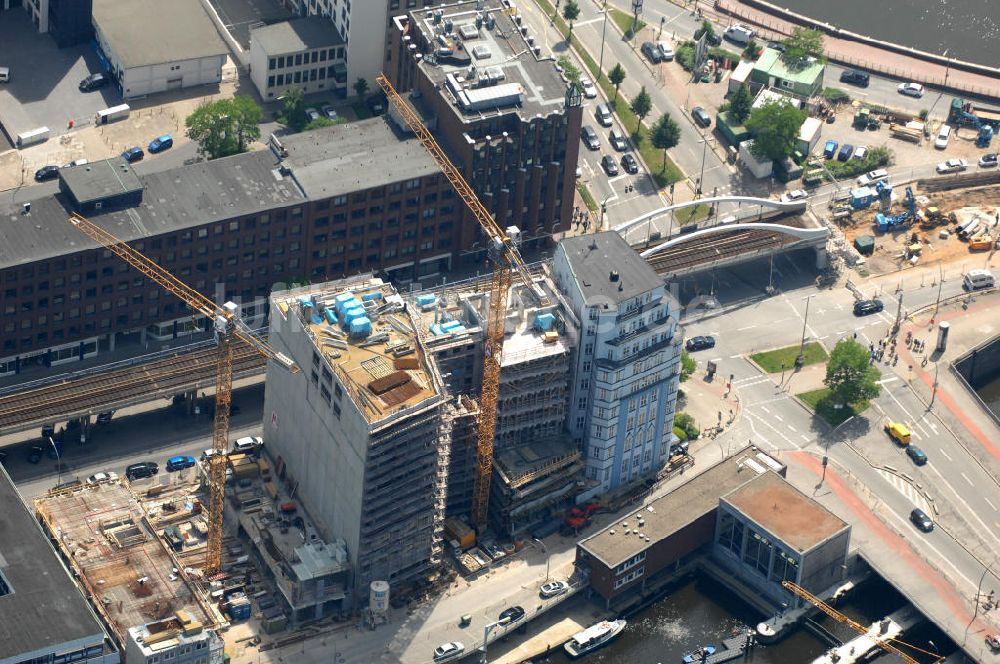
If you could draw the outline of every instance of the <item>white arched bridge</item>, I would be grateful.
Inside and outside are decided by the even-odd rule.
[[[723,204],[737,204],[741,210],[755,210],[741,219],[731,215],[724,218],[723,222],[672,237],[651,246],[648,241],[637,247],[641,254],[661,275],[676,276],[726,264],[733,264],[785,250],[812,248],[817,252],[817,267],[825,267],[826,261],[825,247],[828,234],[827,228],[821,225],[813,226],[800,214],[806,211],[806,203],[802,201],[790,202],[743,196],[725,196],[700,199],[661,208],[614,227],[627,241],[629,231],[652,225],[655,221],[681,209],[701,204],[716,206]],[[647,231],[646,237],[659,239],[659,234],[655,235]]]

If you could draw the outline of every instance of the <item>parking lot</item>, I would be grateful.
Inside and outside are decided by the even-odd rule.
[[[12,141],[19,133],[44,126],[51,128],[53,138],[66,131],[70,120],[77,126],[93,123],[94,117],[99,110],[122,103],[121,97],[112,85],[90,93],[81,93],[78,89],[79,82],[89,74],[102,71],[97,56],[88,43],[59,50],[51,36],[38,34],[26,12],[13,10],[3,13],[4,20],[0,22],[0,42],[3,46],[4,65],[11,68],[11,81],[0,88],[0,121]]]

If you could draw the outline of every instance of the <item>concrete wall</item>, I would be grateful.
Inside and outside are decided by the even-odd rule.
[[[208,84],[218,84],[222,77],[222,67],[225,62],[225,55],[178,61],[154,65],[134,67],[125,70],[122,82],[123,97],[128,98],[140,97],[177,88],[185,88]],[[106,50],[110,60],[117,68],[121,66],[116,55]]]
[[[996,378],[1000,371],[1000,337],[996,337],[982,345],[971,350],[956,360],[953,365],[956,372],[960,374],[973,389],[978,389]]]
[[[844,530],[804,554],[801,563],[798,585],[813,593],[818,593],[843,580],[846,574],[845,567],[849,551],[851,529],[848,525]]]

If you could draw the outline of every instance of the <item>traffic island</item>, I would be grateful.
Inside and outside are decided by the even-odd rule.
[[[749,357],[763,371],[769,374],[776,373],[795,368],[799,368],[810,365],[825,362],[828,358],[827,352],[820,342],[811,342],[803,348],[799,345],[795,345],[754,354]],[[801,354],[802,360],[798,359]]]
[[[828,387],[796,394],[796,398],[817,416],[823,420],[832,427],[838,426],[852,417],[865,411],[871,404],[867,401],[863,401],[853,404],[836,404],[830,397],[831,392]]]

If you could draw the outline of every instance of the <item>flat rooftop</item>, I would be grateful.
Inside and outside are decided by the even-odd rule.
[[[416,41],[422,53],[421,67],[433,82],[442,86],[442,94],[450,95],[453,110],[468,121],[478,121],[485,115],[517,112],[528,118],[563,111],[567,84],[555,67],[557,61],[540,42],[520,16],[515,18],[504,0],[467,0],[410,12],[410,30],[419,32]]]
[[[719,462],[667,493],[581,542],[580,547],[610,567],[614,567],[716,509],[721,499],[737,488],[765,473],[782,470],[783,464],[761,451],[748,446],[726,459]],[[638,517],[643,518],[643,524],[639,526]]]
[[[317,15],[278,22],[251,30],[251,41],[258,44],[267,55],[279,55],[326,47],[335,47],[346,43],[329,18]]]
[[[370,278],[327,283],[276,295],[274,300],[281,313],[298,315],[317,350],[329,368],[337,374],[360,411],[371,425],[440,394],[440,379],[429,364],[412,319],[394,286],[377,278]],[[338,308],[338,298],[345,298],[350,304]]]
[[[134,207],[87,215],[92,222],[124,241],[131,241],[304,202],[306,198],[292,178],[280,175],[276,158],[270,151],[257,151],[143,175],[140,179],[145,188],[142,204]],[[0,203],[0,269],[96,248],[100,246],[72,227],[67,221],[74,205],[64,194],[45,195],[33,201],[30,213],[24,214],[21,204]]]
[[[568,435],[549,438],[532,440],[528,443],[496,451],[495,460],[497,470],[511,487],[516,488],[527,484],[539,477],[576,464],[581,459],[581,451]]]
[[[60,170],[59,174],[64,187],[78,203],[84,204],[114,196],[141,191],[143,186],[131,165],[120,156],[109,159],[93,162],[80,166]]]
[[[723,500],[728,503],[778,539],[799,552],[804,552],[809,550],[848,528],[848,524],[818,503],[805,495],[775,473],[765,473],[725,496]]]
[[[50,532],[58,534],[59,545],[77,570],[94,601],[123,642],[130,627],[168,618],[180,610],[188,611],[195,619],[207,626],[213,622],[199,604],[185,580],[172,572],[176,564],[165,549],[165,543],[151,531],[144,522],[142,509],[128,488],[118,481],[106,482],[36,499],[36,508]]]
[[[5,469],[0,466],[0,518],[0,600],[0,660],[19,660],[24,654],[47,649],[63,643],[94,637],[99,642],[105,633],[96,616],[19,494]]]
[[[415,137],[404,138],[384,115],[371,119],[319,129],[281,138],[282,144],[289,153],[283,164],[292,169],[295,178],[310,199],[321,199],[368,189],[440,173],[435,161]]]
[[[587,302],[595,304],[622,303],[643,293],[664,285],[663,279],[615,230],[600,233],[567,237],[559,242],[557,250],[564,251],[573,274]]]
[[[199,0],[93,0],[93,18],[100,31],[105,37],[125,68],[159,64],[228,54],[228,50]]]

